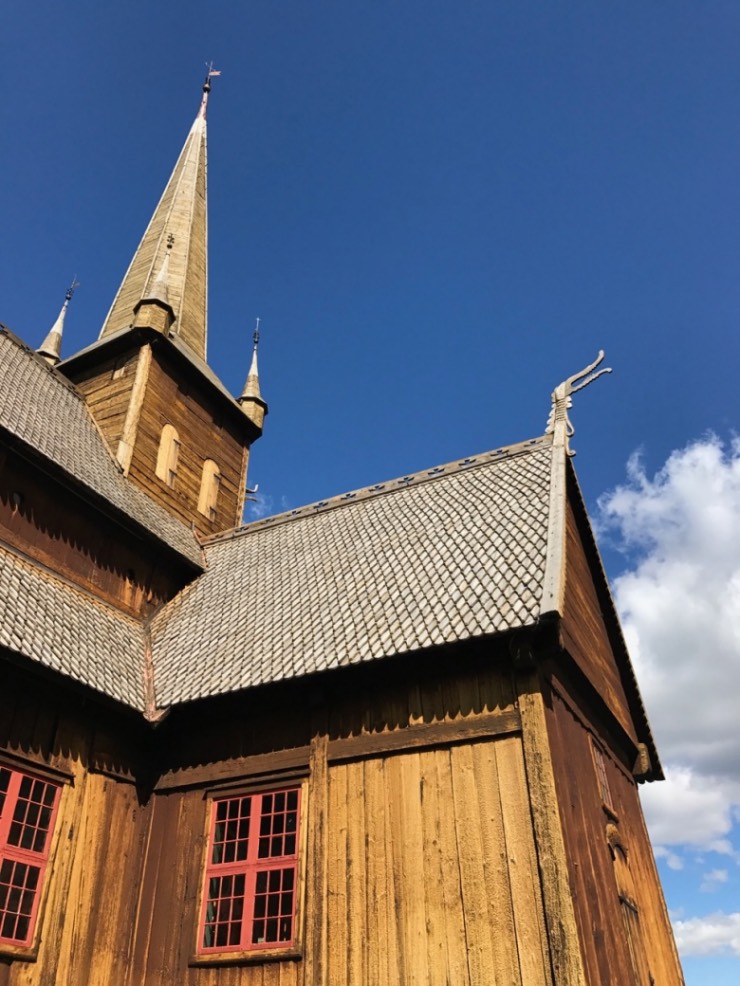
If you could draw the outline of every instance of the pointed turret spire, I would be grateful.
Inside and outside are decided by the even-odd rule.
[[[267,405],[261,396],[258,370],[259,320],[257,317],[255,330],[253,334],[253,347],[251,363],[245,384],[238,401],[247,417],[261,429],[267,412]]]
[[[172,310],[174,319],[168,327],[170,334],[176,335],[194,355],[205,360],[207,339],[207,141],[206,116],[212,76],[221,74],[210,68],[203,84],[200,106],[173,171],[104,322],[100,335],[101,339],[131,326],[135,307],[144,300],[163,300]],[[163,284],[166,289],[166,298],[160,297]]]
[[[72,297],[79,283],[74,277],[72,282],[65,294],[65,298],[58,316],[55,322],[41,345],[37,350],[38,354],[52,366],[56,366],[60,361],[63,330],[67,311]]]

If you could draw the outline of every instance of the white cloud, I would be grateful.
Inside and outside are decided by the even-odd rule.
[[[282,496],[278,498],[274,497],[269,494],[257,493],[254,497],[247,500],[244,516],[245,523],[249,523],[290,509],[290,505],[286,497]]]
[[[629,460],[628,482],[600,499],[600,522],[634,561],[630,570],[615,580],[615,597],[648,712],[668,778],[666,783],[641,789],[653,840],[664,845],[690,845],[721,852],[733,852],[729,839],[740,798],[740,732],[737,728],[740,692],[740,440],[726,445],[713,435],[673,453],[654,477],[648,476],[638,455]]]
[[[730,914],[716,913],[705,917],[674,921],[674,931],[679,952],[684,956],[731,955],[740,957],[740,913],[736,912]]]
[[[728,882],[728,871],[725,869],[714,869],[706,873],[705,872],[702,882],[700,886],[700,890],[705,893],[710,893],[718,890],[721,885]]]
[[[679,855],[669,850],[663,845],[655,846],[655,854],[656,858],[664,858],[668,867],[675,871],[681,871],[684,867],[684,861]]]

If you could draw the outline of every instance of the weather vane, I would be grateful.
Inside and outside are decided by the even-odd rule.
[[[256,324],[255,329],[253,335],[253,340],[254,348],[256,349],[258,345],[260,336],[259,329],[260,319],[258,316],[256,319]]]
[[[80,282],[77,280],[76,275],[74,275],[71,283],[66,292],[65,297],[65,301],[68,302],[70,301],[76,289],[80,286]]]
[[[213,77],[219,76],[222,74],[220,70],[214,70],[212,61],[205,63],[207,71],[206,76],[204,82],[204,89],[210,91],[210,79]]]
[[[600,350],[596,360],[579,372],[571,376],[556,387],[551,396],[552,405],[546,428],[546,434],[553,434],[558,439],[559,425],[562,429],[561,435],[568,455],[576,455],[569,447],[569,439],[573,437],[575,430],[568,415],[568,411],[572,406],[572,394],[586,387],[603,374],[612,372],[611,368],[596,369],[604,358],[604,351]]]

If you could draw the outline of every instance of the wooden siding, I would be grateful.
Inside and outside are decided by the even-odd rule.
[[[236,526],[241,522],[243,488],[246,481],[245,438],[226,417],[220,415],[214,403],[195,385],[188,385],[163,360],[155,350],[141,410],[129,475],[153,500],[188,524],[193,523],[202,534],[210,534]],[[156,476],[155,471],[162,429],[166,423],[173,425],[179,436],[180,446],[176,480],[172,488]],[[214,460],[220,469],[221,477],[215,520],[211,521],[197,510],[204,462],[208,459]]]
[[[55,483],[48,474],[41,476],[38,467],[9,451],[2,468],[3,480],[0,492],[0,540],[118,608],[139,617],[146,615],[162,602],[170,598],[190,579],[191,575],[152,552],[150,544],[114,523],[104,514],[97,511],[67,488]],[[20,503],[14,503],[13,495],[20,494]]]
[[[548,725],[572,890],[588,983],[592,986],[606,986],[636,983],[623,922],[612,857],[607,838],[607,826],[615,824],[628,853],[629,865],[638,894],[639,921],[651,971],[655,981],[663,986],[680,986],[683,982],[668,916],[641,810],[636,783],[614,751],[609,749],[606,735],[597,733],[572,704],[562,686],[551,693],[548,715]],[[614,818],[603,809],[591,748],[592,734],[605,752],[605,766],[614,809]]]
[[[93,417],[109,446],[114,457],[122,436],[138,362],[141,352],[138,347],[108,358],[75,380],[75,384],[83,395]]]
[[[567,562],[564,609],[562,624],[563,643],[580,670],[584,673],[635,745],[637,737],[627,698],[604,619],[591,568],[572,503],[569,502],[567,510]]]
[[[198,788],[155,795],[150,846],[144,878],[137,947],[128,985],[177,983],[210,986],[323,983],[375,986],[403,984],[446,984],[487,986],[493,982],[546,986],[552,982],[520,738],[512,736],[331,764],[319,737],[315,740],[303,822],[311,852],[306,861],[306,890],[302,903],[302,958],[270,963],[213,966],[192,964],[202,877],[207,802]],[[176,914],[161,904],[169,899],[180,902]]]
[[[121,735],[112,735],[116,718],[76,695],[31,678],[3,663],[0,667],[0,759],[32,772],[50,767],[63,773],[62,791],[39,920],[37,953],[34,961],[10,961],[0,944],[0,986],[44,986],[122,983],[131,952],[136,894],[150,810],[140,801],[128,755],[122,751]]]

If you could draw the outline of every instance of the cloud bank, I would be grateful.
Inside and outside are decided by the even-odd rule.
[[[630,568],[614,581],[615,599],[666,774],[666,783],[643,786],[641,795],[656,854],[663,857],[672,870],[682,869],[687,854],[697,859],[712,851],[726,857],[727,863],[706,873],[699,891],[713,892],[728,882],[728,867],[740,862],[735,825],[740,819],[740,519],[740,439],[725,444],[713,434],[671,454],[662,469],[649,477],[638,453],[628,463],[627,482],[599,499],[599,533],[627,555]],[[740,913],[718,913],[673,922],[678,946],[683,955],[725,954],[740,957]]]

